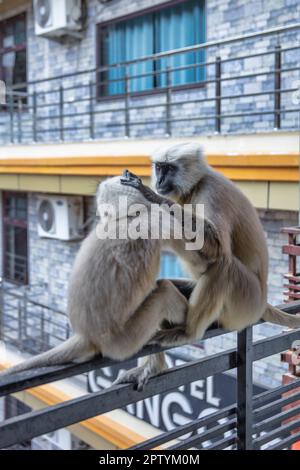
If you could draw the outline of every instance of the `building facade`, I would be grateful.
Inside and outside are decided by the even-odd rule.
[[[149,182],[150,172],[149,155],[154,148],[165,143],[192,140],[202,143],[210,164],[233,180],[248,197],[257,209],[266,234],[269,250],[269,302],[278,304],[283,302],[283,275],[288,271],[287,258],[280,252],[286,237],[279,232],[282,226],[298,225],[299,196],[298,192],[299,140],[300,32],[299,23],[300,5],[298,0],[195,0],[81,1],[80,30],[61,36],[37,33],[38,3],[20,0],[4,1],[0,5],[0,79],[6,91],[0,110],[1,271],[5,282],[50,310],[43,317],[43,330],[39,314],[25,317],[29,324],[24,349],[30,351],[28,338],[44,334],[41,349],[57,344],[64,337],[68,327],[64,315],[59,316],[56,326],[50,322],[51,310],[66,312],[68,280],[82,237],[64,239],[60,236],[41,235],[41,228],[53,214],[41,211],[41,200],[61,200],[68,207],[79,198],[83,217],[79,225],[83,236],[90,228],[95,211],[93,196],[98,181],[121,172],[126,166]],[[274,386],[280,382],[283,369],[276,357],[255,367],[255,380],[262,386]],[[174,256],[166,252],[162,258],[161,275],[168,277],[184,276]],[[6,338],[17,344],[18,311],[15,303],[4,325]],[[208,341],[199,354],[228,347],[234,343],[234,335]],[[257,338],[281,330],[274,326],[262,325],[257,328]],[[51,9],[49,18],[42,18],[41,25],[51,25]],[[59,2],[49,1],[50,9],[58,8]],[[71,212],[66,208],[65,217]]]

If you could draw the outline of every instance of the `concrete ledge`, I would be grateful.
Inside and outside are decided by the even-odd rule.
[[[120,174],[125,167],[142,177],[149,177],[151,170],[149,156],[155,147],[185,142],[185,139],[145,140],[128,140],[104,142],[94,142],[74,144],[33,145],[27,146],[12,145],[0,148],[0,175],[32,175],[98,177],[106,177]],[[258,135],[201,137],[187,140],[197,142],[203,146],[209,163],[217,170],[224,174],[229,178],[236,181],[274,181],[297,182],[299,178],[299,161],[298,136],[294,133],[275,133]]]

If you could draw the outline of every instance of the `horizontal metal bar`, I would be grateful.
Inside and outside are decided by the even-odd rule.
[[[117,364],[117,362],[110,359],[104,358],[101,356],[97,356],[91,360],[83,363],[72,363],[61,366],[46,367],[34,369],[5,376],[0,378],[0,397],[26,389],[61,379],[66,378],[88,372],[95,369],[99,369]],[[147,346],[138,354],[134,358],[142,357],[145,355],[151,354],[155,352],[159,352],[160,348],[156,351],[155,346]]]
[[[290,330],[266,339],[260,340],[254,343],[253,347],[254,351],[254,356],[253,360],[256,361],[272,355],[289,349],[292,345],[293,341],[300,338],[300,328],[295,330]]]
[[[290,436],[283,439],[279,442],[273,445],[268,447],[266,450],[270,451],[273,450],[278,450],[283,449],[290,446],[294,443],[298,441],[300,441],[300,431],[296,433],[295,433]]]
[[[24,301],[26,298],[26,302],[33,305],[44,309],[52,313],[57,313],[61,315],[66,316],[66,312],[60,310],[54,307],[53,308],[48,305],[36,301],[29,295],[25,297],[24,296],[17,293],[13,292],[9,288],[9,290],[4,289],[4,295],[7,296],[13,297],[15,299]],[[0,284],[0,290],[2,289]]]
[[[286,303],[280,304],[275,307],[279,309],[280,309],[287,313],[292,314],[296,314],[300,312],[300,300],[296,300],[296,301],[289,302],[288,304]]]
[[[232,436],[224,438],[216,442],[210,446],[205,449],[206,450],[221,450],[226,448],[232,445],[236,444],[236,439],[237,439],[236,435],[234,436]]]
[[[210,425],[214,423],[218,420],[224,418],[228,418],[236,413],[236,405],[232,405],[206,416],[197,419],[191,422],[181,426],[177,427],[172,430],[157,436],[153,438],[136,445],[127,450],[139,450],[152,449],[172,440],[176,439],[181,436],[190,432],[192,432],[201,427]]]
[[[266,91],[251,93],[246,93],[235,95],[224,95],[220,97],[221,100],[240,99],[258,96],[266,96],[277,93],[275,89]],[[89,111],[89,110],[76,113],[76,117],[81,116],[85,116],[115,113],[124,113],[125,107],[120,108],[104,109]],[[210,98],[194,99],[175,101],[168,104],[172,107],[174,107],[192,103],[215,102],[215,97]],[[162,102],[137,106],[129,106],[129,111],[131,111],[142,109],[164,108],[167,102],[163,101]],[[39,116],[37,121],[50,121],[54,119],[65,118],[74,118],[74,112],[61,115],[55,115]],[[72,105],[83,101],[90,102],[90,97],[88,98],[80,99],[72,101],[64,101],[64,106],[69,104]],[[220,118],[237,117],[246,113],[235,113],[233,114],[222,114]],[[281,94],[293,92],[297,91],[298,88],[280,89]],[[38,106],[40,108],[49,108],[60,105],[58,103],[51,103]],[[157,92],[166,90],[166,88],[157,88]],[[292,109],[287,112],[296,112],[298,109]],[[266,113],[271,114],[274,114],[274,109]],[[279,112],[282,114],[286,111],[282,108]],[[262,111],[257,111],[257,114],[262,114]],[[39,130],[39,132],[43,131],[47,132],[48,130]],[[22,122],[31,122],[31,120],[23,121]],[[96,95],[92,98],[96,99]],[[199,117],[195,117],[196,120]],[[139,122],[135,123],[139,125]],[[124,125],[122,122],[120,125]],[[172,118],[170,121],[173,122]]]
[[[247,73],[249,74],[238,75],[222,76],[220,82],[233,80],[244,78],[253,78],[258,76],[269,75],[276,73],[276,69],[272,69],[267,71]],[[129,81],[142,78],[151,75],[155,75],[159,74],[176,72],[177,69],[171,68],[170,70],[164,69],[158,72],[149,72],[149,73],[133,75],[128,78]],[[109,85],[115,82],[125,82],[125,77],[119,77],[121,78],[102,81],[97,84],[98,86],[102,85]],[[189,85],[197,84],[198,83],[202,85],[215,83],[217,80],[214,78],[210,78],[212,79],[200,80],[189,83]],[[291,68],[281,68],[280,71],[287,72],[299,70],[299,67],[295,67]],[[199,67],[204,64],[197,64],[186,67],[181,67],[184,68]],[[181,85],[173,85],[169,88],[176,90]],[[158,87],[154,89],[163,90],[167,87]],[[117,95],[111,95],[111,98],[116,98],[119,96]],[[216,62],[208,63],[206,65],[212,65]],[[124,93],[121,93],[119,97],[123,97]],[[136,97],[135,92],[132,92],[132,95]],[[58,90],[54,90],[54,92],[58,92]],[[43,93],[51,93],[51,91]]]
[[[296,392],[283,397],[259,408],[254,410],[253,414],[256,422],[260,421],[263,416],[274,413],[276,412],[278,408],[281,408],[300,399],[300,390]]]
[[[166,450],[180,450],[184,449],[187,450],[211,439],[215,438],[228,431],[235,429],[236,425],[236,417],[226,422],[217,425],[212,428],[202,432],[201,434],[192,436],[191,437],[173,445]]]
[[[237,367],[237,355],[235,350],[231,350],[225,353],[221,353],[169,369],[164,373],[151,379],[143,391],[136,391],[133,385],[116,385],[107,390],[98,392],[85,396],[73,399],[66,402],[37,411],[33,411],[17,417],[9,419],[0,425],[0,448],[7,447],[19,442],[53,431],[127,405],[157,394],[194,382],[196,376],[197,380]]]
[[[49,120],[51,121],[55,119],[64,118],[75,118],[85,116],[90,116],[91,112],[87,111],[82,111],[80,112],[72,113],[60,114],[44,116],[40,116],[38,117],[38,121],[42,121]],[[95,114],[95,112],[91,113],[94,114]]]
[[[254,449],[259,449],[265,444],[277,438],[283,437],[293,431],[297,428],[300,428],[300,417],[299,419],[288,423],[281,426],[274,430],[270,431],[262,436],[258,437],[259,438],[254,439]]]
[[[235,95],[222,95],[220,98],[223,100],[229,99],[244,98],[249,97],[262,96],[267,95],[274,94],[279,91],[277,90],[270,90],[266,91],[250,93],[243,93]],[[282,89],[281,88],[280,93],[294,92],[298,90],[297,88],[290,88],[288,89]],[[203,101],[208,101],[204,99]],[[216,98],[211,98],[214,99]]]
[[[89,126],[74,126],[70,127],[55,128],[41,129],[37,129],[36,132],[39,133],[56,132],[60,132],[63,128],[63,131],[83,130],[85,130],[89,129]]]
[[[239,56],[230,57],[226,58],[222,58],[222,64],[225,63],[237,60],[242,60],[250,58],[254,58],[263,56],[268,55],[272,55],[276,52],[276,48],[274,48],[261,52],[259,52],[251,54],[246,54]],[[295,50],[300,49],[300,45],[296,45],[294,46],[283,48],[281,49],[281,53],[288,52],[292,50]]]
[[[190,116],[186,118],[178,118],[164,119],[164,123],[167,121],[173,123],[178,122],[203,121],[211,119],[215,119],[216,117],[220,117],[221,119],[225,118],[240,117],[244,117],[258,115],[274,115],[274,109],[269,111],[260,111],[240,113],[223,114],[219,115],[214,114],[194,116]],[[149,120],[147,121],[131,121],[130,124],[131,126],[135,126],[160,123],[162,120]],[[294,109],[288,109],[277,111],[281,114],[288,113],[297,113],[300,111],[296,108]],[[111,127],[124,125],[124,123],[105,123],[105,125]]]
[[[275,69],[270,69],[272,70],[268,70],[260,72],[256,72],[245,74],[225,76],[222,76],[221,81],[223,82],[232,80],[236,80],[246,78],[255,78],[259,76],[276,74],[277,70]],[[300,68],[298,67],[294,67],[290,68],[279,68],[280,72],[285,72],[296,71],[300,70]]]
[[[298,379],[288,384],[280,386],[262,393],[254,397],[254,406],[257,407],[261,406],[267,402],[280,395],[289,391],[297,388],[300,387],[300,379]]]
[[[258,423],[254,424],[253,428],[255,433],[260,433],[267,430],[272,429],[275,425],[293,417],[296,415],[300,415],[300,405],[289,408],[290,409],[286,410],[281,412],[276,415],[266,419],[265,420]],[[300,416],[298,420],[299,425],[300,427]]]
[[[103,368],[119,363],[117,361],[101,357],[99,356],[88,361],[79,364],[73,363],[60,366],[41,368],[18,373],[10,376],[5,376],[0,379],[0,397],[6,394],[11,393],[35,386],[40,385],[63,378],[65,378],[93,370],[97,368]],[[170,349],[166,347],[161,347],[157,345],[148,345],[131,358],[134,359],[158,352]],[[207,330],[204,339],[210,338],[222,334],[227,334],[224,331],[214,327]]]

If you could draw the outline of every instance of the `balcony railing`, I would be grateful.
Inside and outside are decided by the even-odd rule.
[[[136,445],[133,449],[152,449],[162,446],[168,450],[183,449],[196,449],[204,442],[211,441],[207,449],[288,449],[294,443],[300,440],[300,379],[286,385],[271,389],[258,395],[253,396],[252,370],[254,362],[289,349],[300,336],[300,330],[289,330],[260,341],[252,341],[252,326],[237,334],[237,347],[171,368],[159,376],[152,378],[142,391],[137,391],[132,384],[115,385],[110,388],[69,400],[59,404],[23,414],[0,423],[0,448],[8,448],[13,445],[96,416],[128,405],[158,394],[163,393],[205,378],[237,368],[237,399],[236,403],[207,416],[193,420],[168,432],[162,432],[156,437]],[[58,380],[67,378],[113,365],[115,361],[101,357],[97,357],[84,363],[44,368],[19,373],[0,379],[0,397]],[[280,307],[291,315],[300,312],[300,301]],[[147,346],[135,356],[140,357],[161,351],[159,347]],[[206,334],[204,338],[210,338],[227,333],[213,326]],[[7,338],[1,330],[2,339]],[[2,306],[1,317],[4,316]]]
[[[300,23],[218,41],[213,41],[140,58],[132,61],[54,76],[44,79],[37,77],[32,81],[14,86],[7,90],[7,107],[0,112],[0,143],[18,143],[68,141],[108,138],[186,136],[205,134],[247,133],[280,130],[296,130],[299,125],[299,115]],[[182,59],[183,66],[173,66],[178,62],[176,58]],[[190,78],[178,80],[178,76],[185,77],[187,73]]]
[[[44,303],[39,300],[46,286],[44,285],[26,286],[22,287],[0,281],[0,339],[10,345],[15,347],[21,352],[33,354],[38,354],[55,346],[68,338],[70,334],[70,329],[66,313]]]

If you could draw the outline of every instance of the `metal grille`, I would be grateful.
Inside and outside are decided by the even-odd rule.
[[[295,340],[299,340],[300,330],[289,330],[277,335],[254,342],[252,338],[252,326],[238,334],[238,347],[171,368],[161,375],[151,379],[142,392],[135,390],[132,385],[116,385],[104,390],[72,399],[57,405],[47,407],[41,410],[28,412],[0,423],[0,448],[5,448],[40,435],[56,430],[144,399],[179,387],[207,377],[237,368],[237,403],[222,409],[208,416],[194,420],[169,432],[163,432],[159,435],[134,447],[136,449],[151,449],[161,445],[166,445],[168,449],[189,449],[210,440],[210,445],[205,449],[287,449],[295,442],[300,440],[299,404],[290,408],[286,405],[295,404],[300,398],[300,379],[293,382],[254,396],[253,395],[252,367],[254,362],[269,356],[289,349]],[[101,357],[97,357],[84,363],[44,368],[20,373],[1,379],[0,386],[0,397],[57,380],[70,377],[112,365],[117,362]],[[300,312],[300,302],[296,302],[280,307],[291,315]],[[163,350],[159,347],[147,346],[135,356],[139,357]],[[206,333],[205,338],[227,333],[219,329],[212,328]],[[11,343],[11,337],[1,322],[1,338]],[[3,302],[4,289],[2,285],[1,320],[5,317]],[[15,331],[24,331],[22,326]],[[23,342],[18,342],[25,351]],[[53,319],[58,316],[52,313]],[[43,336],[42,328],[39,333]]]

